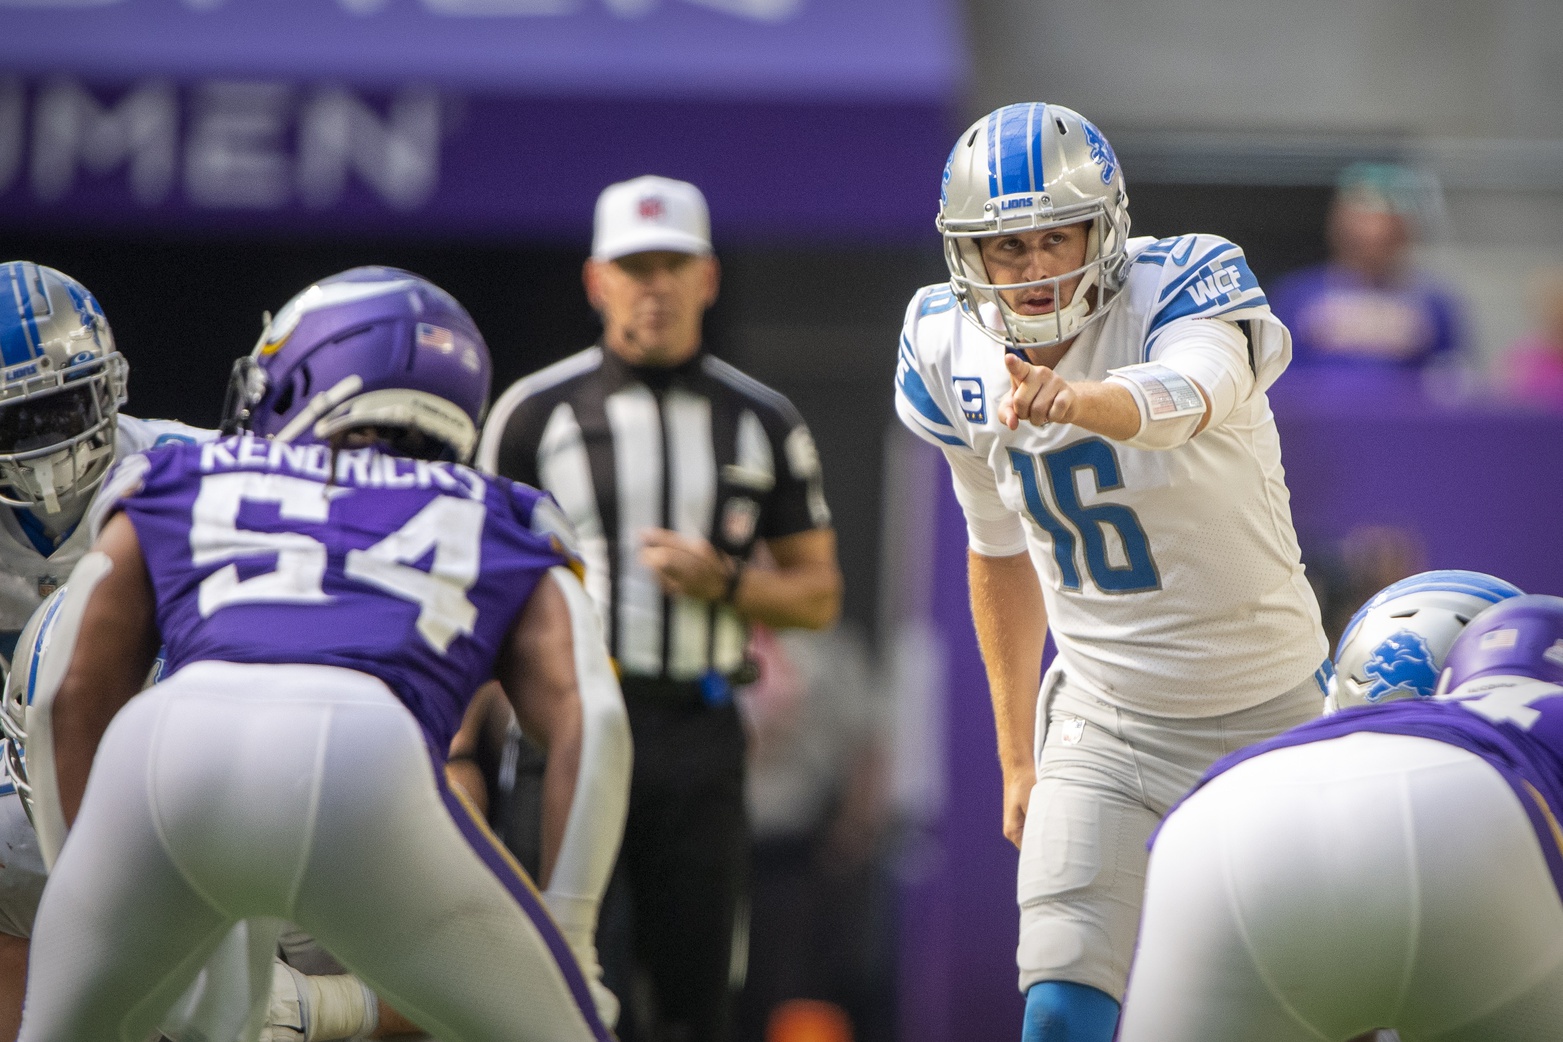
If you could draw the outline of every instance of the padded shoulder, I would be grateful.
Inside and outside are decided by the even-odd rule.
[[[154,461],[144,452],[137,452],[123,457],[117,461],[96,493],[86,518],[90,541],[95,542],[104,525],[120,509],[124,501],[143,491]]]
[[[1241,247],[1219,236],[1198,234],[1158,240],[1136,254],[1131,261],[1131,279],[1136,295],[1146,294],[1142,305],[1150,315],[1146,339],[1153,338],[1161,328],[1180,318],[1242,318],[1259,309],[1268,310],[1268,301],[1249,267]]]
[[[936,284],[919,290],[909,303],[899,345],[896,373],[896,393],[897,411],[904,424],[922,439],[938,446],[967,446],[967,442],[951,417],[955,410],[945,393],[950,381],[940,374],[947,368],[952,339],[951,322],[961,320],[953,294],[947,284]]]

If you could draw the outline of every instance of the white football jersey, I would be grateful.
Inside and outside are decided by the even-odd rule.
[[[1232,321],[1245,333],[1254,386],[1225,419],[1171,450],[1140,449],[1070,425],[1026,423],[1012,433],[997,420],[997,405],[1010,386],[1001,348],[965,319],[946,283],[918,290],[907,310],[897,373],[897,411],[911,431],[945,450],[972,528],[1013,533],[980,551],[1009,555],[1027,548],[1039,577],[1061,668],[1099,696],[1126,709],[1173,717],[1214,716],[1254,706],[1296,686],[1320,667],[1328,652],[1315,597],[1303,574],[1281,462],[1278,433],[1264,392],[1290,360],[1290,335],[1271,312],[1238,246],[1216,236],[1192,235],[1163,240],[1131,239],[1126,286],[1109,314],[1079,336],[1055,369],[1065,380],[1104,380],[1112,369],[1155,360],[1200,318]]]
[[[11,643],[46,595],[65,581],[76,564],[90,546],[91,538],[87,525],[79,523],[51,554],[42,554],[22,527],[15,509],[0,506],[0,632],[5,638],[4,656],[9,661]],[[141,420],[120,413],[118,417],[115,452],[116,459],[171,441],[206,441],[215,436],[215,432],[167,420]]]

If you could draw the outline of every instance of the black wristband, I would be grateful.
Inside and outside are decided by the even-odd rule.
[[[727,580],[720,602],[730,606],[734,604],[737,592],[744,570],[744,561],[740,558],[729,556],[732,570]]]

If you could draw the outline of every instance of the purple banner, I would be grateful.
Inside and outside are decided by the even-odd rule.
[[[0,71],[30,76],[77,75],[113,83],[158,76],[181,81],[212,78],[339,82],[387,88],[411,82],[488,93],[692,96],[696,97],[945,101],[953,96],[962,73],[959,23],[951,0],[0,0]]]
[[[776,235],[852,241],[894,237],[931,241],[940,172],[951,132],[945,108],[933,102],[696,101],[520,98],[415,88],[381,91],[285,81],[214,80],[180,85],[154,79],[108,88],[63,78],[0,81],[0,225],[81,229],[189,229],[555,238],[585,242],[595,196],[607,183],[648,172],[687,179],[706,190],[717,239]]]

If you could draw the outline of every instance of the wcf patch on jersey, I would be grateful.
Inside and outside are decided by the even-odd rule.
[[[986,424],[986,412],[984,386],[981,378],[956,376],[952,380],[954,389],[959,399],[964,416],[971,423]]]

